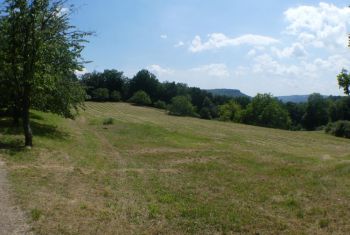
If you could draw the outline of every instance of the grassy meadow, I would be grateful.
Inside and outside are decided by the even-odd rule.
[[[35,147],[31,150],[20,148],[22,139],[21,131],[9,128],[10,120],[0,119],[0,157],[6,162],[15,198],[26,213],[36,234],[321,234],[345,234],[350,231],[350,140],[333,137],[320,132],[294,132],[197,119],[170,116],[160,110],[133,106],[123,103],[86,103],[86,108],[76,120],[66,120],[55,115],[32,112]]]

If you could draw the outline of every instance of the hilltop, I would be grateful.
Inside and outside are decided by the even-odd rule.
[[[35,232],[39,234],[198,234],[232,233],[255,234],[346,234],[350,229],[348,221],[350,214],[350,140],[332,137],[321,132],[295,132],[263,128],[238,124],[170,116],[163,111],[151,108],[138,107],[123,103],[87,103],[86,108],[76,120],[63,119],[55,115],[32,111],[35,146],[31,151],[19,148],[21,138],[20,131],[8,128],[10,122],[4,118],[0,120],[0,156],[6,163],[15,199],[26,212]]]
[[[240,90],[236,89],[211,89],[207,90],[207,91],[215,95],[219,95],[231,97],[249,97],[249,96],[241,92]]]

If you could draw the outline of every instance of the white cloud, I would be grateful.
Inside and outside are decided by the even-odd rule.
[[[56,8],[57,13],[55,15],[58,17],[60,17],[66,14],[69,14],[70,10],[69,8],[63,7],[59,7],[61,8]]]
[[[261,55],[254,58],[254,65],[253,65],[251,70],[254,73],[269,75],[284,76],[288,76],[292,75],[295,76],[299,74],[300,74],[300,69],[299,67],[295,65],[291,65],[283,64],[274,59],[269,55],[267,54],[263,54],[265,55]]]
[[[342,68],[350,68],[350,58],[338,54],[330,56],[326,58],[318,58],[308,61],[300,61],[296,63],[292,64],[288,63],[284,63],[274,58],[268,54],[262,54],[254,57],[250,66],[239,66],[236,70],[234,75],[241,76],[248,76],[257,75],[263,77],[279,77],[285,79],[293,79],[291,80],[300,79],[305,80],[309,79],[330,78],[335,81],[336,74],[340,72]]]
[[[84,74],[89,72],[86,68],[82,68],[82,70],[81,71],[77,70],[75,71],[75,75],[79,77],[83,75],[84,75]]]
[[[284,58],[295,57],[299,58],[304,57],[308,54],[307,53],[304,47],[301,43],[292,43],[294,44],[290,47],[287,47],[281,50],[275,47],[271,48],[272,52],[278,56],[280,58]]]
[[[297,36],[298,40],[303,43],[312,45],[316,47],[323,47],[332,48],[340,46],[344,48],[347,44],[347,39],[348,27],[350,24],[350,8],[346,7],[340,8],[332,4],[320,2],[318,6],[300,6],[293,8],[291,8],[284,12],[285,18],[289,24],[286,30],[287,35],[288,34]]]
[[[178,43],[173,46],[176,47],[176,48],[184,46],[186,44],[182,41],[179,41]]]
[[[218,49],[223,47],[234,46],[246,45],[257,46],[265,46],[273,44],[278,43],[278,40],[274,39],[275,38],[265,36],[249,34],[234,38],[227,37],[225,34],[219,33],[215,33],[208,35],[208,41],[204,42],[203,43],[201,37],[197,35],[192,41],[191,46],[190,44],[189,50],[194,53],[201,52],[207,50]]]
[[[166,39],[169,37],[165,34],[159,36],[161,37],[159,38]]]
[[[230,75],[230,73],[226,65],[224,64],[208,64],[210,65],[206,65],[194,68],[189,71],[196,72],[198,72],[203,73],[212,77],[229,77]]]
[[[160,67],[162,66],[155,64],[153,65],[151,65],[147,67],[147,69],[159,76],[162,76],[171,75],[175,72],[172,69]]]
[[[236,77],[240,77],[244,76],[249,73],[249,68],[244,66],[238,66],[234,71],[234,76]]]
[[[254,49],[251,49],[247,54],[248,57],[252,57],[256,55],[257,53],[258,52]]]

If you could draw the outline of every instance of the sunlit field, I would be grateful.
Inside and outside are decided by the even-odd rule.
[[[350,140],[333,137],[322,132],[295,132],[255,127],[231,123],[170,116],[160,110],[133,106],[123,103],[87,103],[86,108],[76,120],[67,120],[54,115],[32,111],[35,148],[30,151],[17,147],[23,145],[21,132],[7,127],[11,121],[1,118],[0,150],[1,156],[6,162],[15,197],[27,215],[35,233],[40,234],[239,234],[345,234],[350,231]]]

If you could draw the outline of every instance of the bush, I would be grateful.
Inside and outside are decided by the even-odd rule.
[[[144,105],[146,106],[151,104],[152,102],[149,95],[144,91],[140,90],[135,93],[134,94],[129,100],[129,102],[133,103],[137,105]]]
[[[205,97],[202,104],[202,107],[199,113],[201,118],[210,120],[218,117],[218,110],[216,106],[211,100],[209,97]]]
[[[241,106],[236,102],[232,100],[227,103],[223,105],[219,106],[219,116],[221,121],[239,121],[239,114],[241,110]]]
[[[109,93],[108,89],[104,88],[99,88],[95,90],[92,93],[92,99],[95,101],[103,102],[104,101],[108,101],[109,97]]]
[[[112,91],[110,95],[110,100],[116,102],[117,102],[121,101],[121,96],[120,92],[116,91]]]
[[[200,112],[199,114],[202,119],[204,119],[211,120],[212,118],[211,112],[209,108],[207,107],[203,107],[200,111]]]
[[[154,107],[160,109],[166,109],[167,106],[165,102],[160,100],[158,100],[158,101],[154,103]]]
[[[350,121],[336,121],[338,122],[330,123],[329,123],[325,130],[327,132],[325,133],[331,134],[338,137],[350,138]]]
[[[103,125],[113,125],[114,123],[114,119],[112,118],[107,118],[103,120]]]
[[[171,101],[171,103],[169,107],[169,113],[170,115],[183,116],[196,116],[195,111],[195,109],[191,102],[190,98],[186,96],[175,96]]]

